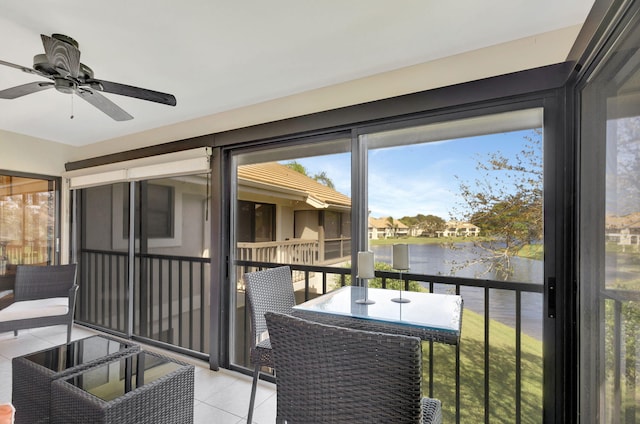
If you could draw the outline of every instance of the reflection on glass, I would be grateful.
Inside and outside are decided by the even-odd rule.
[[[69,344],[59,346],[31,354],[24,357],[25,359],[49,369],[55,372],[60,372],[98,359],[117,352],[123,350],[131,348],[134,345],[98,336],[91,337],[74,341]]]
[[[15,266],[21,264],[41,264],[52,263],[53,245],[54,245],[56,197],[55,182],[51,180],[21,177],[6,175],[0,175],[0,275],[15,272]]]
[[[231,271],[230,278],[236,285],[236,312],[232,324],[235,336],[233,360],[239,364],[249,364],[248,353],[249,316],[245,307],[243,274],[258,269],[260,263],[268,263],[343,267],[351,262],[351,169],[350,138],[346,137],[326,141],[244,152],[232,156],[233,174],[232,194],[235,200],[232,206],[231,241],[232,263],[237,264]],[[312,296],[323,292],[322,274],[294,270],[292,277],[298,303],[304,299],[306,276],[309,280],[307,289]]]
[[[105,401],[112,401],[139,387],[152,382],[179,369],[182,365],[146,353],[141,351],[140,353],[88,369],[77,376],[66,380],[69,383],[80,388]]]

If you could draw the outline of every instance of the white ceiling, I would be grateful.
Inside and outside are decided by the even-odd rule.
[[[106,96],[135,117],[132,121],[116,122],[78,97],[48,90],[12,100],[0,100],[0,129],[33,137],[79,146],[115,139],[308,91],[399,69],[583,23],[594,0],[463,0],[453,1],[431,0],[322,0],[273,0],[269,2],[216,0],[112,0],[108,1],[66,0],[30,0],[26,1],[4,1],[0,6],[0,60],[31,67],[34,55],[44,53],[39,34],[61,33],[78,40],[82,62],[92,68],[96,78],[175,94],[178,106],[172,107],[110,94]],[[33,81],[40,78],[0,65],[0,90]]]

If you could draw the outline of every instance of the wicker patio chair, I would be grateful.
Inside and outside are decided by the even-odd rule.
[[[67,343],[70,342],[77,291],[78,287],[75,283],[76,279],[76,263],[67,265],[35,266],[18,266],[16,272],[13,303],[0,311],[0,332],[13,331],[17,337],[19,330],[63,324],[67,326]]]
[[[267,312],[266,317],[277,373],[277,413],[276,422],[285,423],[441,423],[441,404],[437,399],[421,398],[421,340],[415,337],[371,332],[327,325],[309,321],[289,315]]]
[[[253,379],[247,423],[251,423],[252,419],[258,379],[261,367],[274,368],[271,346],[267,331],[267,325],[263,314],[269,311],[290,314],[295,303],[295,297],[290,267],[282,266],[244,274],[244,278],[246,289],[247,299],[251,314],[251,335],[252,345],[250,351],[250,359],[254,367]]]

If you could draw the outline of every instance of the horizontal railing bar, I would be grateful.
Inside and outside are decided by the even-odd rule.
[[[161,254],[141,253],[136,253],[135,256],[141,258],[153,259],[168,260],[181,261],[179,260],[200,263],[210,263],[211,259],[210,258],[206,258],[187,256],[165,255]],[[84,253],[99,254],[108,255],[128,257],[128,253],[124,252],[100,250],[84,249],[80,252]]]
[[[603,298],[614,300],[621,302],[636,301],[640,301],[640,292],[636,291],[617,289],[605,289],[600,291]]]
[[[438,276],[422,274],[402,273],[402,279],[406,280],[471,287],[488,288],[523,292],[540,293],[544,293],[544,286],[541,284],[501,281],[484,279],[486,280],[467,278],[444,276]],[[246,260],[236,260],[234,265],[251,267],[266,268],[289,265],[292,270],[301,271],[318,272],[342,275],[351,275],[351,269],[334,267],[311,265],[290,264],[269,262],[258,262]],[[399,273],[395,272],[376,270],[375,275],[384,279],[399,279]]]

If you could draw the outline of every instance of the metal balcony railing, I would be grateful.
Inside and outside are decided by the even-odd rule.
[[[544,287],[540,284],[523,283],[403,273],[400,278],[404,283],[404,289],[408,291],[411,282],[419,282],[426,291],[459,294],[470,288],[477,290],[483,298],[483,310],[479,315],[465,309],[461,342],[458,346],[443,345],[435,342],[423,342],[423,395],[438,398],[443,402],[444,422],[511,422],[515,423],[532,422],[542,422],[542,342],[539,340],[540,362],[531,361],[530,352],[523,352],[523,296],[542,296]],[[324,267],[287,264],[296,272],[305,276],[304,290],[297,291],[297,302],[303,301],[349,283],[351,279],[351,270],[347,268]],[[494,328],[491,296],[497,291],[507,291],[513,294],[513,339],[510,346],[506,348],[493,342],[492,332],[501,332],[503,327]],[[265,268],[284,265],[264,262],[242,261],[235,261],[237,275]],[[399,273],[377,270],[375,274],[384,289],[393,280],[399,281]],[[525,372],[528,377],[533,371],[524,367],[530,367],[532,363],[540,368],[534,371],[539,376],[537,389],[529,387],[532,378],[527,378],[527,385],[523,384]],[[471,331],[481,333],[481,341],[469,338]],[[509,381],[501,381],[505,368],[509,368]],[[503,398],[504,386],[508,386],[510,399]],[[472,327],[479,324],[481,328]]]
[[[133,302],[133,334],[139,337],[170,344],[187,350],[208,354],[210,332],[209,319],[210,259],[205,258],[149,254],[135,254],[135,278]],[[129,295],[127,285],[129,268],[127,252],[84,250],[80,254],[78,281],[80,287],[76,315],[78,321],[95,327],[122,334],[127,334]]]
[[[640,315],[640,292],[627,290],[613,289],[605,289],[599,294],[604,301],[604,324],[605,332],[601,342],[605,358],[605,381],[606,389],[601,392],[605,397],[602,403],[604,409],[603,414],[606,422],[622,423],[636,423],[638,419],[638,410],[639,400],[637,386],[637,382],[640,375]]]

